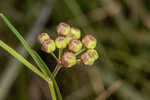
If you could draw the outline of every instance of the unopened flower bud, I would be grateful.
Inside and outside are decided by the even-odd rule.
[[[49,40],[50,38],[48,34],[46,33],[41,33],[38,37],[39,44],[40,42],[42,44],[45,40]]]
[[[81,57],[82,62],[86,65],[93,65],[94,61],[95,63],[95,58],[91,57],[88,52],[86,52],[82,54]]]
[[[92,49],[91,49],[87,51],[90,56],[96,60],[100,57],[99,56],[96,50]]]
[[[66,43],[69,44],[72,39],[73,39],[72,36],[68,35],[64,38],[66,39]]]
[[[69,44],[68,48],[69,46],[69,50],[73,51],[74,52],[79,52],[80,51],[82,47],[82,42],[81,44],[80,40],[73,39]]]
[[[90,49],[94,49],[96,46],[96,42],[97,42],[95,38],[96,37],[94,37],[91,35],[86,35],[82,40],[83,45],[87,48]]]
[[[65,52],[63,56],[62,57],[61,64],[62,62],[63,66],[69,68],[76,64],[77,62],[75,55],[71,52]]]
[[[79,39],[81,37],[81,33],[79,29],[74,27],[71,27],[70,33],[73,38],[75,39]]]
[[[55,46],[55,42],[52,40],[47,40],[43,42],[42,46],[42,50],[48,53],[50,53],[54,51],[55,51],[56,47]]]
[[[55,41],[57,49],[58,48],[66,48],[67,45],[65,37],[60,36],[58,37],[57,37]]]
[[[70,32],[70,25],[67,24],[62,22],[63,23],[61,23],[57,26],[57,30],[56,28],[58,34],[61,35],[65,36],[69,34]]]

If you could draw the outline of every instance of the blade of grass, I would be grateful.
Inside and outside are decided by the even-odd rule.
[[[10,47],[2,41],[0,39],[0,46],[13,56],[19,61],[22,63],[28,68],[34,72],[46,81],[49,82],[48,77],[47,77],[42,73],[33,65],[29,62],[23,57]]]
[[[0,16],[9,28],[17,37],[20,41],[31,56],[38,66],[42,65],[40,64],[41,63],[37,61],[39,61],[37,56],[32,52],[32,50],[28,44],[21,35],[11,23],[1,12],[0,15]],[[53,75],[51,74],[51,78],[54,83],[54,85],[58,94],[58,95],[60,99],[61,100],[62,100],[62,97],[57,84]],[[51,73],[50,70],[48,71]]]
[[[19,72],[22,68],[22,63],[20,63],[13,58],[11,58],[8,62],[5,69],[4,70],[1,74],[2,74],[0,79],[0,100],[5,100],[5,97],[6,99],[8,92],[9,94],[10,89],[19,73]],[[33,23],[33,25],[30,29],[26,36],[25,35],[25,40],[28,41],[30,41],[30,45],[32,46],[34,45],[36,40],[36,36],[40,33],[46,24],[50,17],[52,12],[53,7],[52,6],[53,2],[46,3],[46,1],[42,8],[38,8],[41,9],[39,12],[40,15],[37,18]],[[19,51],[20,54],[24,56],[25,59],[28,55],[28,54],[25,50],[23,46],[19,45],[18,49],[15,51]],[[31,16],[34,14],[30,15]],[[48,0],[50,1],[52,0]]]
[[[48,75],[48,70],[50,69],[43,64],[44,60],[43,62],[41,61],[42,59],[35,50],[32,50],[33,54],[37,57],[38,62],[40,66],[39,67],[42,72],[46,75]]]
[[[42,68],[43,66],[42,67],[36,56],[35,54],[34,56],[34,52],[33,54],[32,50],[29,45],[24,39],[21,35],[9,21],[3,14],[0,14],[1,18],[2,18],[9,28],[17,37],[23,45],[28,52],[34,60],[38,66],[38,67]],[[46,74],[44,71],[44,70],[42,71]]]
[[[32,50],[29,45],[24,39],[21,35],[15,28],[11,23],[12,22],[8,22],[10,21],[2,14],[0,14],[0,16],[9,28],[17,37],[23,45],[28,52],[34,60],[39,67],[40,65],[40,64],[37,59],[37,58],[32,52]]]
[[[39,61],[45,69],[47,72],[47,73],[53,81],[54,84],[57,84],[53,74],[51,73],[48,67],[42,59],[37,52],[33,50],[33,53],[37,56]],[[55,85],[56,90],[59,90],[57,91],[59,99],[62,100],[63,100],[58,86],[59,85]]]

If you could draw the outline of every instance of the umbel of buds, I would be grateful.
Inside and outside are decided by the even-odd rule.
[[[81,33],[80,29],[73,27],[63,22],[58,25],[56,30],[58,34],[58,36],[55,40],[55,41],[51,39],[47,33],[41,33],[38,38],[38,40],[42,45],[42,50],[53,55],[56,60],[57,60],[59,64],[57,65],[60,65],[66,68],[70,68],[78,63],[76,62],[79,61],[83,64],[88,65],[93,65],[95,61],[100,57],[95,49],[97,42],[95,37],[91,35],[85,35],[87,36],[83,37],[82,42],[80,41]],[[59,59],[57,58],[53,52],[56,50],[56,47],[59,48]],[[81,54],[81,56],[77,56]],[[64,51],[66,52],[61,52]],[[64,49],[66,50],[63,50]],[[77,59],[78,58],[80,59]]]

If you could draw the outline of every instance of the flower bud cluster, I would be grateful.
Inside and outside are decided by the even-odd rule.
[[[41,42],[42,46],[42,50],[48,53],[54,52],[57,49],[55,48],[63,49],[67,49],[68,51],[63,53],[62,58],[61,56],[60,62],[63,66],[69,68],[77,64],[77,55],[75,54],[77,54],[83,53],[80,51],[87,50],[82,54],[81,54],[80,59],[81,62],[86,65],[90,65],[94,64],[94,62],[100,57],[95,49],[97,41],[96,40],[92,35],[87,35],[80,40],[81,36],[81,32],[80,29],[73,27],[65,23],[60,23],[57,27],[56,29],[58,36],[55,40],[55,41],[51,39],[47,33],[41,33],[38,38],[40,44]]]

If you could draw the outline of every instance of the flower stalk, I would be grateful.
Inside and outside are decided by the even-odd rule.
[[[59,63],[58,63],[53,72],[54,77],[56,77],[56,76],[62,67],[63,66]]]
[[[87,49],[85,48],[84,48],[79,51],[80,52],[75,53],[75,56],[78,56],[79,55]]]
[[[59,58],[57,58],[55,54],[53,52],[49,53],[53,56],[58,63],[60,62]]]

